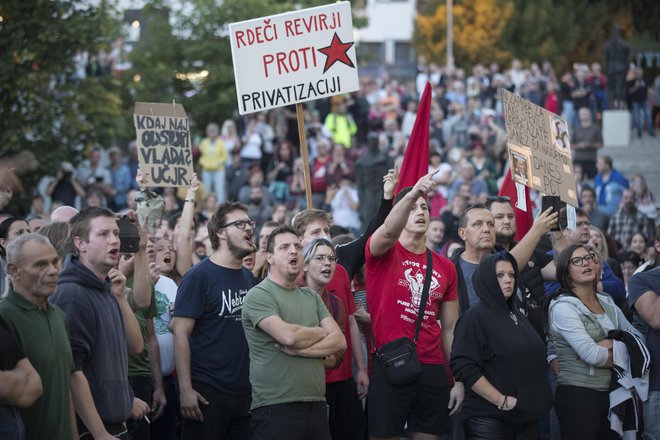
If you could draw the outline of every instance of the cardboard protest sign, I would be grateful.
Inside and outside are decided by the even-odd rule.
[[[229,24],[229,30],[239,110],[240,115],[351,92],[359,89],[359,84],[350,3],[345,1],[328,5]]]
[[[193,170],[192,147],[190,139],[189,122],[187,115],[182,105],[176,104],[137,102],[134,108],[134,123],[136,131],[140,169],[144,175],[148,177],[148,186],[159,187],[189,187],[192,178]]]
[[[508,148],[513,180],[548,195],[558,196],[565,202],[574,206],[578,206],[570,146],[570,138],[566,122],[562,117],[546,110],[502,88],[502,93],[506,130],[508,137]]]

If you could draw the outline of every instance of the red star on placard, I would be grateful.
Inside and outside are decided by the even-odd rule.
[[[353,46],[354,42],[347,43],[343,43],[338,36],[337,33],[335,33],[329,46],[323,48],[319,48],[318,51],[322,53],[327,57],[323,72],[324,73],[336,62],[338,61],[352,68],[356,67],[346,53]]]

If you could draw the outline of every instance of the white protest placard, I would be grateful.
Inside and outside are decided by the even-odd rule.
[[[189,187],[193,172],[192,147],[190,139],[189,122],[186,112],[181,104],[175,104],[136,102],[134,109],[134,122],[138,147],[138,155],[141,172],[147,177],[147,186],[160,187]]]
[[[502,89],[502,97],[507,137],[507,143],[513,180],[548,195],[558,196],[565,202],[574,206],[578,206],[575,181],[573,174],[570,138],[566,121],[560,116],[546,110],[515,94]]]
[[[229,30],[239,111],[241,115],[356,91],[359,85],[350,3],[346,1],[230,24]]]

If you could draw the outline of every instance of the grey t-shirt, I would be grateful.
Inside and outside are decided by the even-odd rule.
[[[469,263],[461,257],[459,259],[461,269],[465,282],[467,290],[469,302],[470,307],[478,303],[479,299],[474,289],[473,284],[473,275],[475,271],[478,266],[478,264]]]

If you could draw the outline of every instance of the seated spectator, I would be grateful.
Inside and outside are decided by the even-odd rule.
[[[491,158],[486,155],[484,144],[478,139],[472,142],[472,155],[467,159],[474,167],[476,173],[476,177],[484,180],[487,185],[488,194],[497,194],[498,190],[497,180],[498,174],[496,164]]]
[[[642,262],[640,256],[636,253],[632,251],[625,251],[620,253],[618,257],[618,261],[621,267],[623,277],[623,281],[626,288],[626,292],[628,292],[628,285],[630,279]]]
[[[456,178],[451,186],[450,195],[460,193],[461,187],[463,185],[469,186],[469,193],[471,197],[471,204],[478,203],[484,203],[488,195],[488,191],[486,183],[483,179],[476,177],[476,171],[473,165],[466,160],[461,162],[458,178]]]
[[[332,214],[335,224],[348,229],[356,236],[360,235],[361,223],[359,218],[358,207],[359,200],[357,191],[352,184],[351,178],[345,175],[341,180],[337,191],[331,202]]]
[[[220,136],[220,130],[218,124],[214,123],[209,123],[206,128],[206,138],[202,139],[199,145],[200,156],[199,163],[202,169],[202,179],[206,191],[213,192],[216,194],[219,200],[224,201],[226,197],[225,178],[225,165],[227,161],[227,150],[223,140]]]
[[[46,190],[46,194],[51,197],[51,203],[68,206],[76,206],[76,199],[81,198],[85,196],[85,191],[84,186],[79,183],[77,179],[73,178],[74,169],[71,163],[63,161],[56,175],[55,179],[51,181]]]
[[[596,203],[596,192],[591,186],[583,186],[579,193],[582,210],[586,213],[592,225],[602,230],[607,230],[609,222],[609,216],[599,209]]]
[[[596,165],[598,172],[595,179],[595,188],[597,196],[597,203],[599,208],[608,215],[612,215],[619,208],[619,204],[624,190],[629,187],[629,181],[619,172],[614,168],[611,156],[602,156],[597,159]]]
[[[623,191],[619,209],[611,217],[608,229],[608,234],[612,236],[619,244],[621,248],[626,248],[630,242],[633,235],[637,232],[641,233],[648,239],[653,236],[654,227],[653,223],[642,213],[636,208],[634,196],[634,191],[627,189]]]
[[[278,146],[275,152],[273,160],[269,165],[267,182],[270,182],[269,189],[276,202],[284,202],[288,201],[289,195],[289,183],[293,175],[293,166],[296,155],[292,144],[288,141],[283,141]]]
[[[248,168],[253,164],[260,164],[262,157],[262,147],[263,141],[257,130],[257,120],[254,116],[249,118],[246,128],[245,133],[242,138],[242,146],[240,153],[241,161],[244,168]]]
[[[656,204],[654,197],[647,184],[646,180],[642,174],[634,174],[631,183],[631,188],[635,193],[635,201],[637,209],[649,218],[655,222],[658,216]]]

